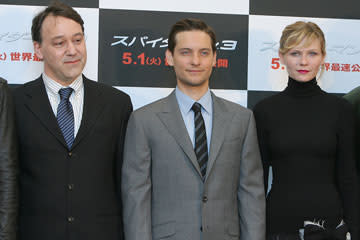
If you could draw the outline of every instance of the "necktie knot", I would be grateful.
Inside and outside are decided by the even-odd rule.
[[[195,102],[192,107],[191,109],[195,112],[194,113],[202,112],[201,111],[201,104],[197,102]]]
[[[69,88],[61,88],[59,91],[60,96],[61,100],[66,99],[64,100],[69,100],[71,94],[73,90],[71,87],[67,87]]]

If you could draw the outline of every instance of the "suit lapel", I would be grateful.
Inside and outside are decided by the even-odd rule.
[[[58,125],[57,120],[52,110],[42,77],[40,77],[26,90],[26,94],[27,98],[25,104],[27,107],[39,120],[48,130],[54,137],[58,139],[58,141],[66,147],[67,146],[60,129]]]
[[[205,181],[206,181],[213,167],[215,161],[217,157],[225,138],[225,132],[226,129],[230,124],[231,119],[233,115],[230,111],[229,113],[226,108],[222,103],[219,98],[217,98],[212,92],[213,110],[213,115],[212,130],[210,146],[210,151]]]
[[[102,93],[99,88],[98,88],[89,80],[83,76],[84,82],[84,98],[83,113],[81,122],[80,127],[73,144],[71,148],[75,148],[89,131],[90,128],[95,124],[97,119],[104,108],[105,101],[101,98]]]
[[[181,114],[175,95],[175,90],[165,99],[165,104],[162,112],[158,112],[158,116],[170,133],[175,139],[186,155],[190,160],[201,178],[201,173],[193,147],[192,143],[189,136]]]

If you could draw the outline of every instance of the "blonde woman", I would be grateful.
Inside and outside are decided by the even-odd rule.
[[[303,239],[307,240],[324,239],[345,239],[349,230],[353,240],[358,240],[358,230],[359,226],[357,210],[359,204],[358,200],[354,152],[354,121],[351,105],[345,100],[326,93],[317,84],[317,78],[326,55],[324,33],[315,23],[300,21],[287,26],[283,31],[280,41],[279,55],[281,63],[285,65],[289,76],[288,85],[285,90],[258,103],[254,109],[258,132],[259,141],[265,173],[265,183],[267,179],[269,166],[272,166],[273,176],[272,187],[267,197],[267,239],[281,240],[286,239]]]

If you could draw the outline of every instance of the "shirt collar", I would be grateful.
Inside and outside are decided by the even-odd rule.
[[[209,114],[213,113],[212,112],[212,101],[210,89],[208,88],[207,92],[197,101],[194,100],[185,94],[177,87],[176,86],[175,93],[176,97],[179,104],[179,106],[182,112],[186,113],[190,112],[192,107],[195,102],[197,102],[201,104],[203,109]]]
[[[54,95],[58,95],[58,93],[61,88],[65,88],[65,86],[64,86],[52,79],[43,72],[42,76],[43,78],[44,83],[47,90],[49,92]],[[83,78],[81,73],[80,76],[68,86],[72,88],[74,92],[74,94],[76,94],[80,91],[83,86]]]

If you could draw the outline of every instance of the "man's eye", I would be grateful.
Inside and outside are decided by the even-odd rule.
[[[53,44],[57,47],[59,47],[63,45],[65,43],[62,41],[58,42],[56,42]]]
[[[75,43],[81,43],[83,40],[83,38],[77,38],[79,39],[75,39]]]

